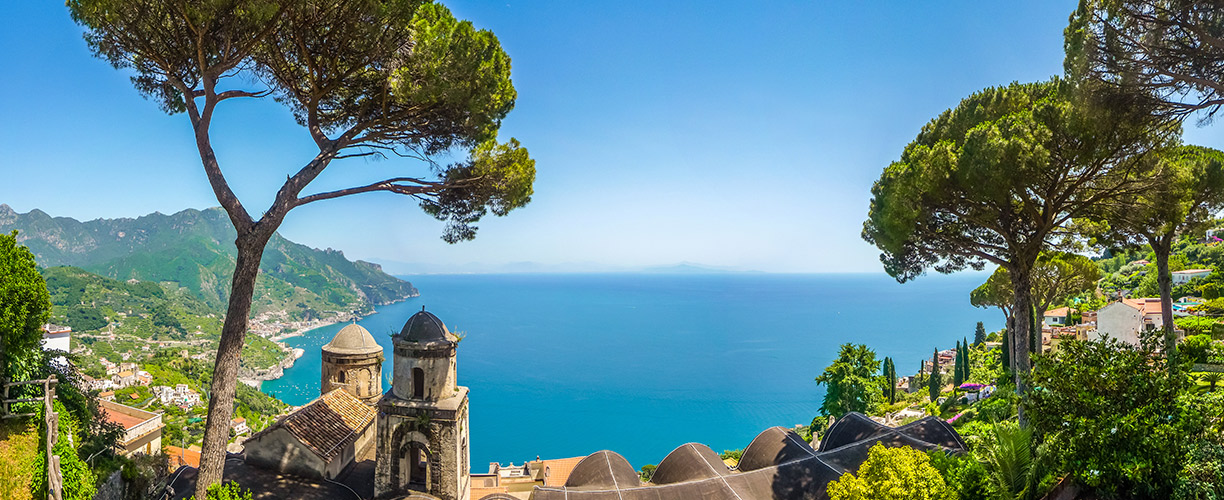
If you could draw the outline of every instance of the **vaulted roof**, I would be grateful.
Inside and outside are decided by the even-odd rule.
[[[708,447],[694,443],[685,444],[673,451],[659,464],[651,483],[644,484],[629,476],[636,471],[619,455],[605,450],[584,458],[564,487],[536,487],[533,498],[539,500],[681,500],[696,498],[718,500],[785,499],[827,499],[826,485],[844,473],[855,471],[866,458],[868,449],[877,442],[890,447],[909,446],[919,450],[942,449],[954,452],[967,451],[965,445],[952,427],[938,418],[928,417],[902,427],[883,426],[860,414],[852,413],[833,423],[819,451],[814,450],[792,431],[776,427],[767,429],[757,436],[744,452],[737,471],[728,471]],[[592,476],[591,480],[574,480],[584,468],[583,476]]]

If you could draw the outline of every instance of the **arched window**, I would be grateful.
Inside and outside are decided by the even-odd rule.
[[[337,372],[337,374],[336,378],[337,382],[342,384],[345,383],[346,377],[345,371],[342,370]]]
[[[417,399],[424,399],[424,370],[418,367],[413,369],[412,376],[413,389],[412,394],[412,398]]]

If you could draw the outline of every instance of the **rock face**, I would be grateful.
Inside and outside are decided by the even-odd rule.
[[[468,388],[455,385],[457,340],[435,316],[423,310],[410,318],[401,333],[394,336],[393,386],[378,402],[375,498],[398,498],[413,492],[424,492],[444,500],[465,500],[470,497],[469,459]]]

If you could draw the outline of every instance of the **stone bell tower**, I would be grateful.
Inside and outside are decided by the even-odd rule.
[[[381,368],[383,360],[383,350],[366,329],[354,323],[343,327],[332,340],[321,348],[322,378],[319,392],[324,395],[334,389],[341,388],[369,405],[373,406],[382,393],[382,379]]]
[[[400,333],[393,336],[393,373],[392,386],[378,402],[375,498],[394,498],[414,492],[424,492],[445,500],[470,500],[469,461],[468,388],[456,386],[456,349],[458,340],[437,317],[423,309],[408,320]]]

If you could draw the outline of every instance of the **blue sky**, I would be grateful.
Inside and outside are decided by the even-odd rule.
[[[722,267],[782,272],[879,272],[878,253],[859,238],[873,182],[927,121],[977,89],[1011,82],[1041,80],[1062,72],[1062,32],[1075,1],[1053,2],[882,2],[867,6],[857,2],[524,2],[447,1],[457,16],[494,31],[513,60],[518,105],[503,124],[502,137],[518,137],[537,161],[534,203],[505,217],[484,220],[477,240],[450,246],[438,239],[442,227],[406,199],[383,193],[308,205],[291,213],[281,233],[293,240],[388,264],[391,271],[602,270],[692,262]],[[200,167],[185,116],[167,116],[133,90],[125,74],[92,57],[60,1],[41,1],[10,4],[0,24],[0,149],[0,203],[81,219],[126,217],[217,205]],[[266,206],[284,178],[310,158],[313,144],[285,110],[271,101],[226,102],[214,126],[214,144],[231,183],[251,212]],[[409,161],[355,161],[334,164],[317,184],[319,190],[377,180],[390,173],[422,171]],[[1189,124],[1185,141],[1224,149],[1221,125],[1200,128]]]

